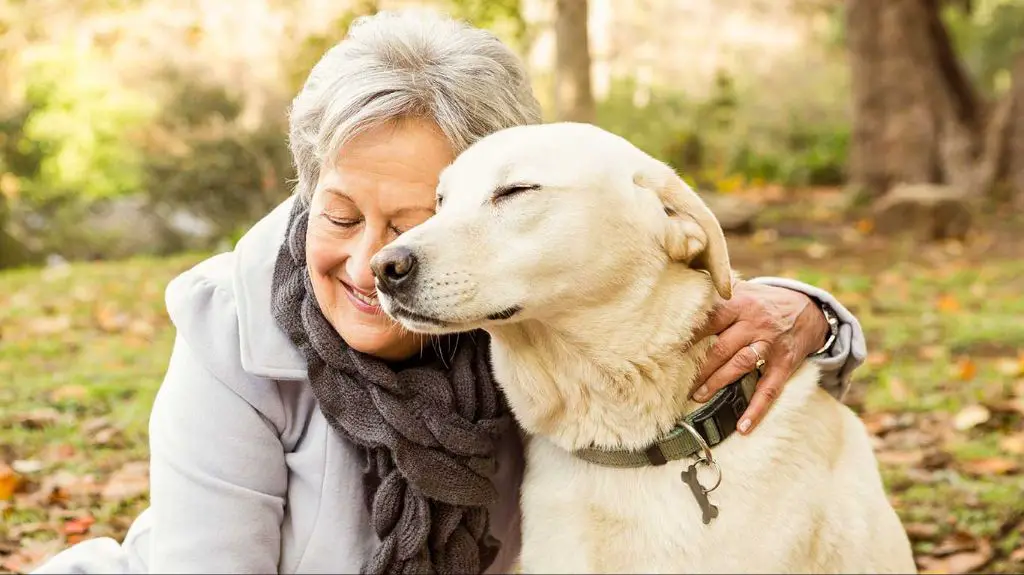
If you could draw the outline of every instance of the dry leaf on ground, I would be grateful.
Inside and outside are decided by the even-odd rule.
[[[958,360],[956,364],[955,370],[957,378],[962,381],[969,381],[973,379],[977,372],[977,365],[973,360],[967,357],[965,357]]]
[[[958,412],[954,418],[954,427],[960,431],[965,431],[971,429],[988,421],[991,417],[991,412],[984,405],[974,404],[965,407]]]
[[[50,394],[50,399],[55,402],[59,402],[69,400],[80,400],[86,397],[88,393],[88,390],[85,386],[77,384],[70,384],[59,387]]]
[[[973,572],[988,563],[993,558],[993,549],[989,542],[965,532],[959,531],[954,533],[937,546],[927,555],[918,557],[918,562],[921,566],[923,572],[957,574]]]
[[[1015,461],[1010,459],[999,457],[990,457],[965,461],[960,463],[960,467],[967,473],[978,476],[1001,475],[1017,471],[1020,465]]]
[[[90,515],[83,515],[78,517],[66,520],[62,528],[62,532],[66,535],[81,535],[87,533],[89,529],[95,522],[95,518]]]
[[[102,493],[104,499],[115,501],[124,500],[144,495],[149,489],[148,462],[132,462],[125,465],[111,476]]]
[[[0,460],[0,500],[7,500],[11,498],[21,484],[21,477],[15,470],[5,463]]]
[[[941,311],[945,313],[953,313],[959,311],[961,308],[959,301],[954,296],[947,294],[939,298],[935,306]]]
[[[1024,433],[1019,433],[1001,438],[999,445],[1001,449],[1009,453],[1019,455],[1024,455]]]

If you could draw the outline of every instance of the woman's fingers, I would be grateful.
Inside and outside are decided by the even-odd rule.
[[[745,328],[744,324],[735,324],[719,336],[709,350],[698,380],[704,382],[694,391],[693,398],[700,402],[706,401],[720,389],[737,380],[755,368],[759,357],[766,360],[769,351],[767,342],[754,340],[756,336],[753,331]]]
[[[736,429],[743,434],[748,434],[758,425],[771,405],[778,397],[788,377],[786,368],[781,366],[772,368],[770,363],[766,363],[765,367],[766,371],[759,382],[747,408],[741,417]]]

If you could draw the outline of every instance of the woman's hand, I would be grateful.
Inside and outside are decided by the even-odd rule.
[[[805,359],[824,345],[829,333],[829,326],[819,306],[805,294],[784,288],[739,281],[734,286],[733,296],[714,310],[708,323],[693,340],[697,341],[711,335],[718,335],[717,341],[712,345],[697,380],[693,398],[701,403],[707,401],[720,389],[754,370],[759,358],[763,360],[762,375],[749,405],[736,427],[740,433],[747,434],[753,430],[781,391],[783,386]]]

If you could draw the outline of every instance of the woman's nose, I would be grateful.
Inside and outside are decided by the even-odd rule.
[[[374,290],[375,285],[374,275],[370,263],[373,257],[383,246],[385,242],[364,235],[354,251],[349,256],[346,266],[347,274],[358,288],[368,291]]]

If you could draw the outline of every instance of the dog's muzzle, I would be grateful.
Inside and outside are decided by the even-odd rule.
[[[413,284],[417,270],[417,257],[411,249],[405,247],[397,246],[383,249],[371,258],[370,265],[371,270],[376,279],[377,289],[388,295],[395,295]]]

